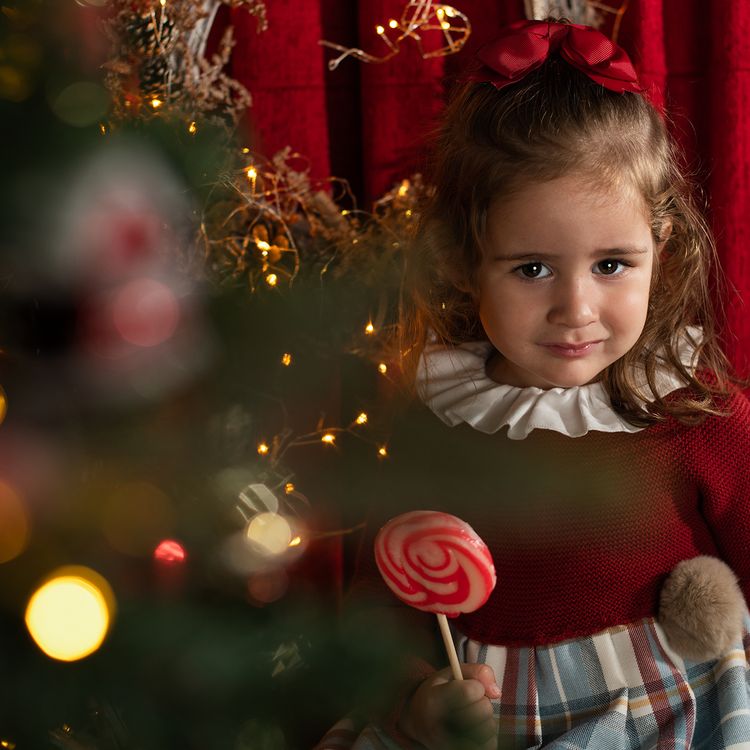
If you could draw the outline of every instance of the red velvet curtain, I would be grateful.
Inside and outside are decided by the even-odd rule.
[[[470,18],[474,31],[462,51],[447,57],[423,60],[408,39],[397,56],[380,66],[347,59],[332,73],[325,64],[335,53],[318,45],[320,38],[382,54],[388,51],[374,29],[401,15],[406,0],[274,0],[268,3],[269,30],[258,35],[255,20],[241,9],[230,11],[237,38],[231,73],[251,90],[255,101],[249,113],[252,146],[268,156],[288,144],[309,158],[313,175],[347,177],[364,207],[399,180],[424,167],[424,139],[443,103],[444,80],[461,72],[479,47],[503,24],[524,17],[523,0],[455,0],[455,6]],[[735,292],[715,302],[726,309],[725,346],[741,372],[750,376],[750,325],[744,304],[750,299],[750,129],[750,74],[746,64],[750,35],[750,3],[727,0],[708,4],[702,0],[629,0],[617,41],[629,52],[645,84],[655,86],[673,122],[672,130],[685,152],[688,165],[707,194],[710,206],[709,217],[715,231],[722,265]],[[611,34],[611,22],[603,28]]]

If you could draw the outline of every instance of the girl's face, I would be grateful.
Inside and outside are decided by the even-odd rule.
[[[618,188],[596,189],[584,183],[580,176],[570,175],[547,182],[531,184],[508,199],[493,201],[488,212],[486,246],[478,276],[480,319],[488,336],[498,353],[487,364],[488,375],[497,382],[521,387],[532,386],[544,389],[577,386],[588,383],[634,346],[645,326],[654,254],[662,248],[654,245],[643,202],[633,193]]]

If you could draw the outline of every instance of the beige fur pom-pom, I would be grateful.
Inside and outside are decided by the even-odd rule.
[[[694,661],[705,661],[717,658],[727,651],[730,646],[741,638],[745,601],[734,573],[722,560],[709,556],[700,556],[680,563],[670,573],[662,588],[658,621],[664,630],[671,647],[683,658]]]

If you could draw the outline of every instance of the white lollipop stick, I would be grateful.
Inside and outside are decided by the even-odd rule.
[[[437,617],[444,643],[448,656],[453,676],[455,680],[461,681],[463,678],[456,650],[445,614],[437,613]]]

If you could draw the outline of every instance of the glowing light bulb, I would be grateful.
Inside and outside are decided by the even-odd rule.
[[[162,8],[165,7],[166,3],[166,0],[159,0]]]
[[[291,529],[286,519],[279,514],[271,512],[257,514],[250,522],[246,530],[246,536],[248,540],[256,544],[265,554],[276,555],[283,553],[288,547],[292,539]]]
[[[295,491],[295,486],[293,483],[289,482],[285,484],[285,490],[286,494],[290,494]]]
[[[257,171],[253,165],[246,169],[246,174],[251,183],[251,189],[254,194],[256,187]]]
[[[256,240],[256,246],[262,251],[266,254],[267,254],[271,246],[268,242],[261,240]]]
[[[327,444],[331,445],[335,444],[335,435],[334,435],[330,433],[326,433],[321,437],[321,441]]]
[[[406,217],[409,218],[411,217],[413,212],[412,211],[411,209],[407,209],[405,212]]]
[[[398,26],[398,22],[394,19],[390,19],[388,24],[391,29],[396,29]]]
[[[269,451],[269,447],[266,443],[262,443],[258,445],[257,450],[258,454],[262,455],[266,455]]]
[[[383,35],[385,30],[383,26],[381,25],[377,25],[376,27],[376,31],[378,35]]]
[[[287,367],[291,365],[292,360],[292,356],[288,353],[284,353],[281,360],[283,365]]]
[[[381,362],[378,366],[378,371],[382,374],[386,374],[387,370],[387,368],[386,364],[382,363]]]
[[[85,657],[97,650],[106,636],[114,610],[114,596],[108,582],[94,571],[83,567],[69,567],[60,569],[31,596],[25,612],[25,621],[29,632],[39,648],[50,657],[62,661],[74,661]]]
[[[368,322],[368,323],[365,328],[366,335],[367,334],[372,334],[375,330],[373,325],[372,322]]]
[[[106,127],[103,123],[100,123],[99,125],[100,131],[102,135],[106,135],[107,132]],[[0,746],[2,746],[1,743]]]
[[[245,154],[246,154],[250,152],[250,149],[247,147],[243,147],[242,149],[242,153]]]
[[[342,216],[346,216],[349,215],[350,211],[345,209],[344,210],[340,210],[342,211],[340,212]]]
[[[366,424],[368,420],[368,417],[366,413],[362,412],[363,413],[360,413],[356,419],[356,423],[360,425]]]
[[[188,132],[192,135],[194,135],[197,131],[197,127],[195,121],[192,121],[189,126],[188,128]]]
[[[438,7],[436,10],[436,14],[441,21],[444,15],[445,15],[445,11],[442,7]]]
[[[289,543],[289,547],[299,546],[300,545],[302,540],[300,536],[295,536]]]
[[[154,558],[161,562],[170,564],[183,563],[186,559],[186,552],[183,546],[178,542],[174,540],[164,540],[157,545],[154,551]]]
[[[268,285],[272,287],[276,285],[278,281],[278,277],[276,276],[277,275],[272,273],[267,276],[266,277],[266,281]]]
[[[163,102],[159,99],[157,98],[153,98],[150,103],[153,109],[158,109],[162,106]]]
[[[378,453],[380,457],[385,457],[388,455],[387,450],[385,446],[383,446],[378,449]]]
[[[450,23],[446,21],[442,21],[441,24],[441,28],[445,30],[450,29]]]
[[[450,6],[448,6],[444,8],[445,15],[452,18],[455,17],[456,13],[454,9]]]
[[[408,180],[404,180],[398,190],[398,194],[400,197],[404,197],[408,192],[409,188],[409,184]]]

